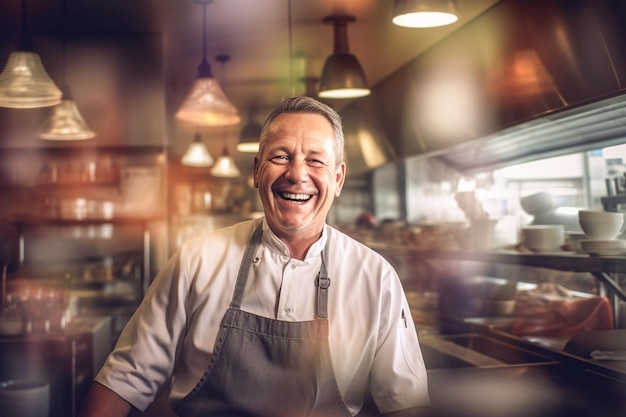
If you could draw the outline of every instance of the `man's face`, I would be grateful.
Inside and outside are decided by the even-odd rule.
[[[278,237],[314,237],[320,233],[333,200],[340,194],[345,178],[345,163],[336,164],[336,158],[334,132],[330,123],[322,115],[306,113],[287,113],[279,116],[272,122],[267,131],[266,143],[261,153],[256,156],[254,162],[254,184],[259,190],[267,222]]]

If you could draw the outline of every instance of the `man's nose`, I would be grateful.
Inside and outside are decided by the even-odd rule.
[[[295,183],[299,183],[308,180],[309,176],[308,175],[308,167],[305,160],[293,159],[288,166],[288,169],[286,173],[286,178]]]

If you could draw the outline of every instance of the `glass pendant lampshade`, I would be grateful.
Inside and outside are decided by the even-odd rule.
[[[250,110],[249,119],[248,123],[244,127],[241,132],[240,136],[239,141],[236,148],[238,152],[247,153],[257,153],[259,149],[259,143],[262,127],[259,123],[254,120],[253,110]]]
[[[95,133],[89,129],[85,121],[80,113],[74,100],[64,96],[61,102],[52,108],[52,114],[44,122],[38,131],[38,135],[41,139],[50,140],[66,141],[77,140],[85,140],[95,137]]]
[[[214,161],[208,150],[202,140],[200,133],[197,131],[192,142],[186,151],[181,159],[181,163],[184,165],[194,167],[207,167],[212,165]]]
[[[230,155],[226,144],[225,142],[222,154],[217,160],[211,170],[211,174],[216,177],[229,178],[237,177],[240,175],[240,171],[236,165],[234,159]]]
[[[457,21],[460,15],[458,5],[456,0],[395,0],[393,14],[393,23],[399,26],[415,28],[425,28],[441,26],[451,24]]]
[[[62,93],[49,76],[46,71],[38,54],[34,52],[32,41],[28,28],[26,0],[22,0],[22,16],[21,29],[18,42],[18,48],[10,54],[6,65],[0,76],[0,107],[15,108],[34,108],[52,106],[61,102]]]
[[[203,5],[203,57],[198,69],[196,78],[189,93],[176,113],[175,117],[180,120],[194,123],[198,125],[216,126],[234,125],[240,123],[240,117],[237,110],[224,93],[217,80],[213,75],[209,64],[206,58],[206,5],[212,2],[212,0],[193,0],[194,2]]]
[[[353,16],[331,16],[324,19],[324,23],[333,23],[334,27],[334,53],[328,57],[323,67],[318,94],[320,98],[327,98],[336,99],[362,97],[370,94],[370,90],[367,85],[365,74],[359,62],[355,56],[349,52],[347,34],[347,23],[356,21]]]
[[[67,37],[65,32],[63,38],[62,72],[63,78],[61,91],[62,93],[62,98],[61,102],[53,107],[51,114],[40,127],[38,131],[38,135],[41,139],[48,140],[64,141],[83,140],[89,139],[95,137],[95,133],[90,129],[80,113],[76,103],[71,95],[66,76],[67,50]],[[63,7],[64,27],[67,27],[66,15],[67,0],[63,0]]]

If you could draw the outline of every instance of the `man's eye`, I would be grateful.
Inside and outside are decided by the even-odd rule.
[[[270,159],[272,162],[279,163],[285,163],[289,160],[288,156],[284,155],[277,155],[275,156],[274,156]]]
[[[314,159],[310,160],[309,159],[308,163],[310,166],[319,167],[321,167],[325,165],[323,161],[318,160]]]

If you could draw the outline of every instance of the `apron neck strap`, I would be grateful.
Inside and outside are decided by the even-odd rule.
[[[260,222],[251,237],[243,257],[238,274],[233,296],[230,304],[230,308],[240,310],[241,304],[251,265],[254,261],[254,256],[262,235],[262,222]],[[328,289],[331,281],[328,275],[326,265],[326,253],[328,249],[328,238],[326,244],[321,254],[322,260],[321,269],[316,278],[317,294],[317,311],[318,317],[327,318],[328,316],[327,306],[328,302]]]
[[[317,292],[317,312],[319,317],[324,318],[328,318],[327,303],[328,305],[328,290],[331,281],[328,275],[326,267],[326,254],[328,246],[328,238],[324,249],[322,252],[322,262],[320,271],[317,277],[316,284],[318,289]]]
[[[231,301],[230,308],[236,309],[240,309],[241,303],[249,272],[254,256],[257,247],[260,241],[262,233],[262,222],[260,222],[251,237],[245,252],[241,263],[233,296]]]

